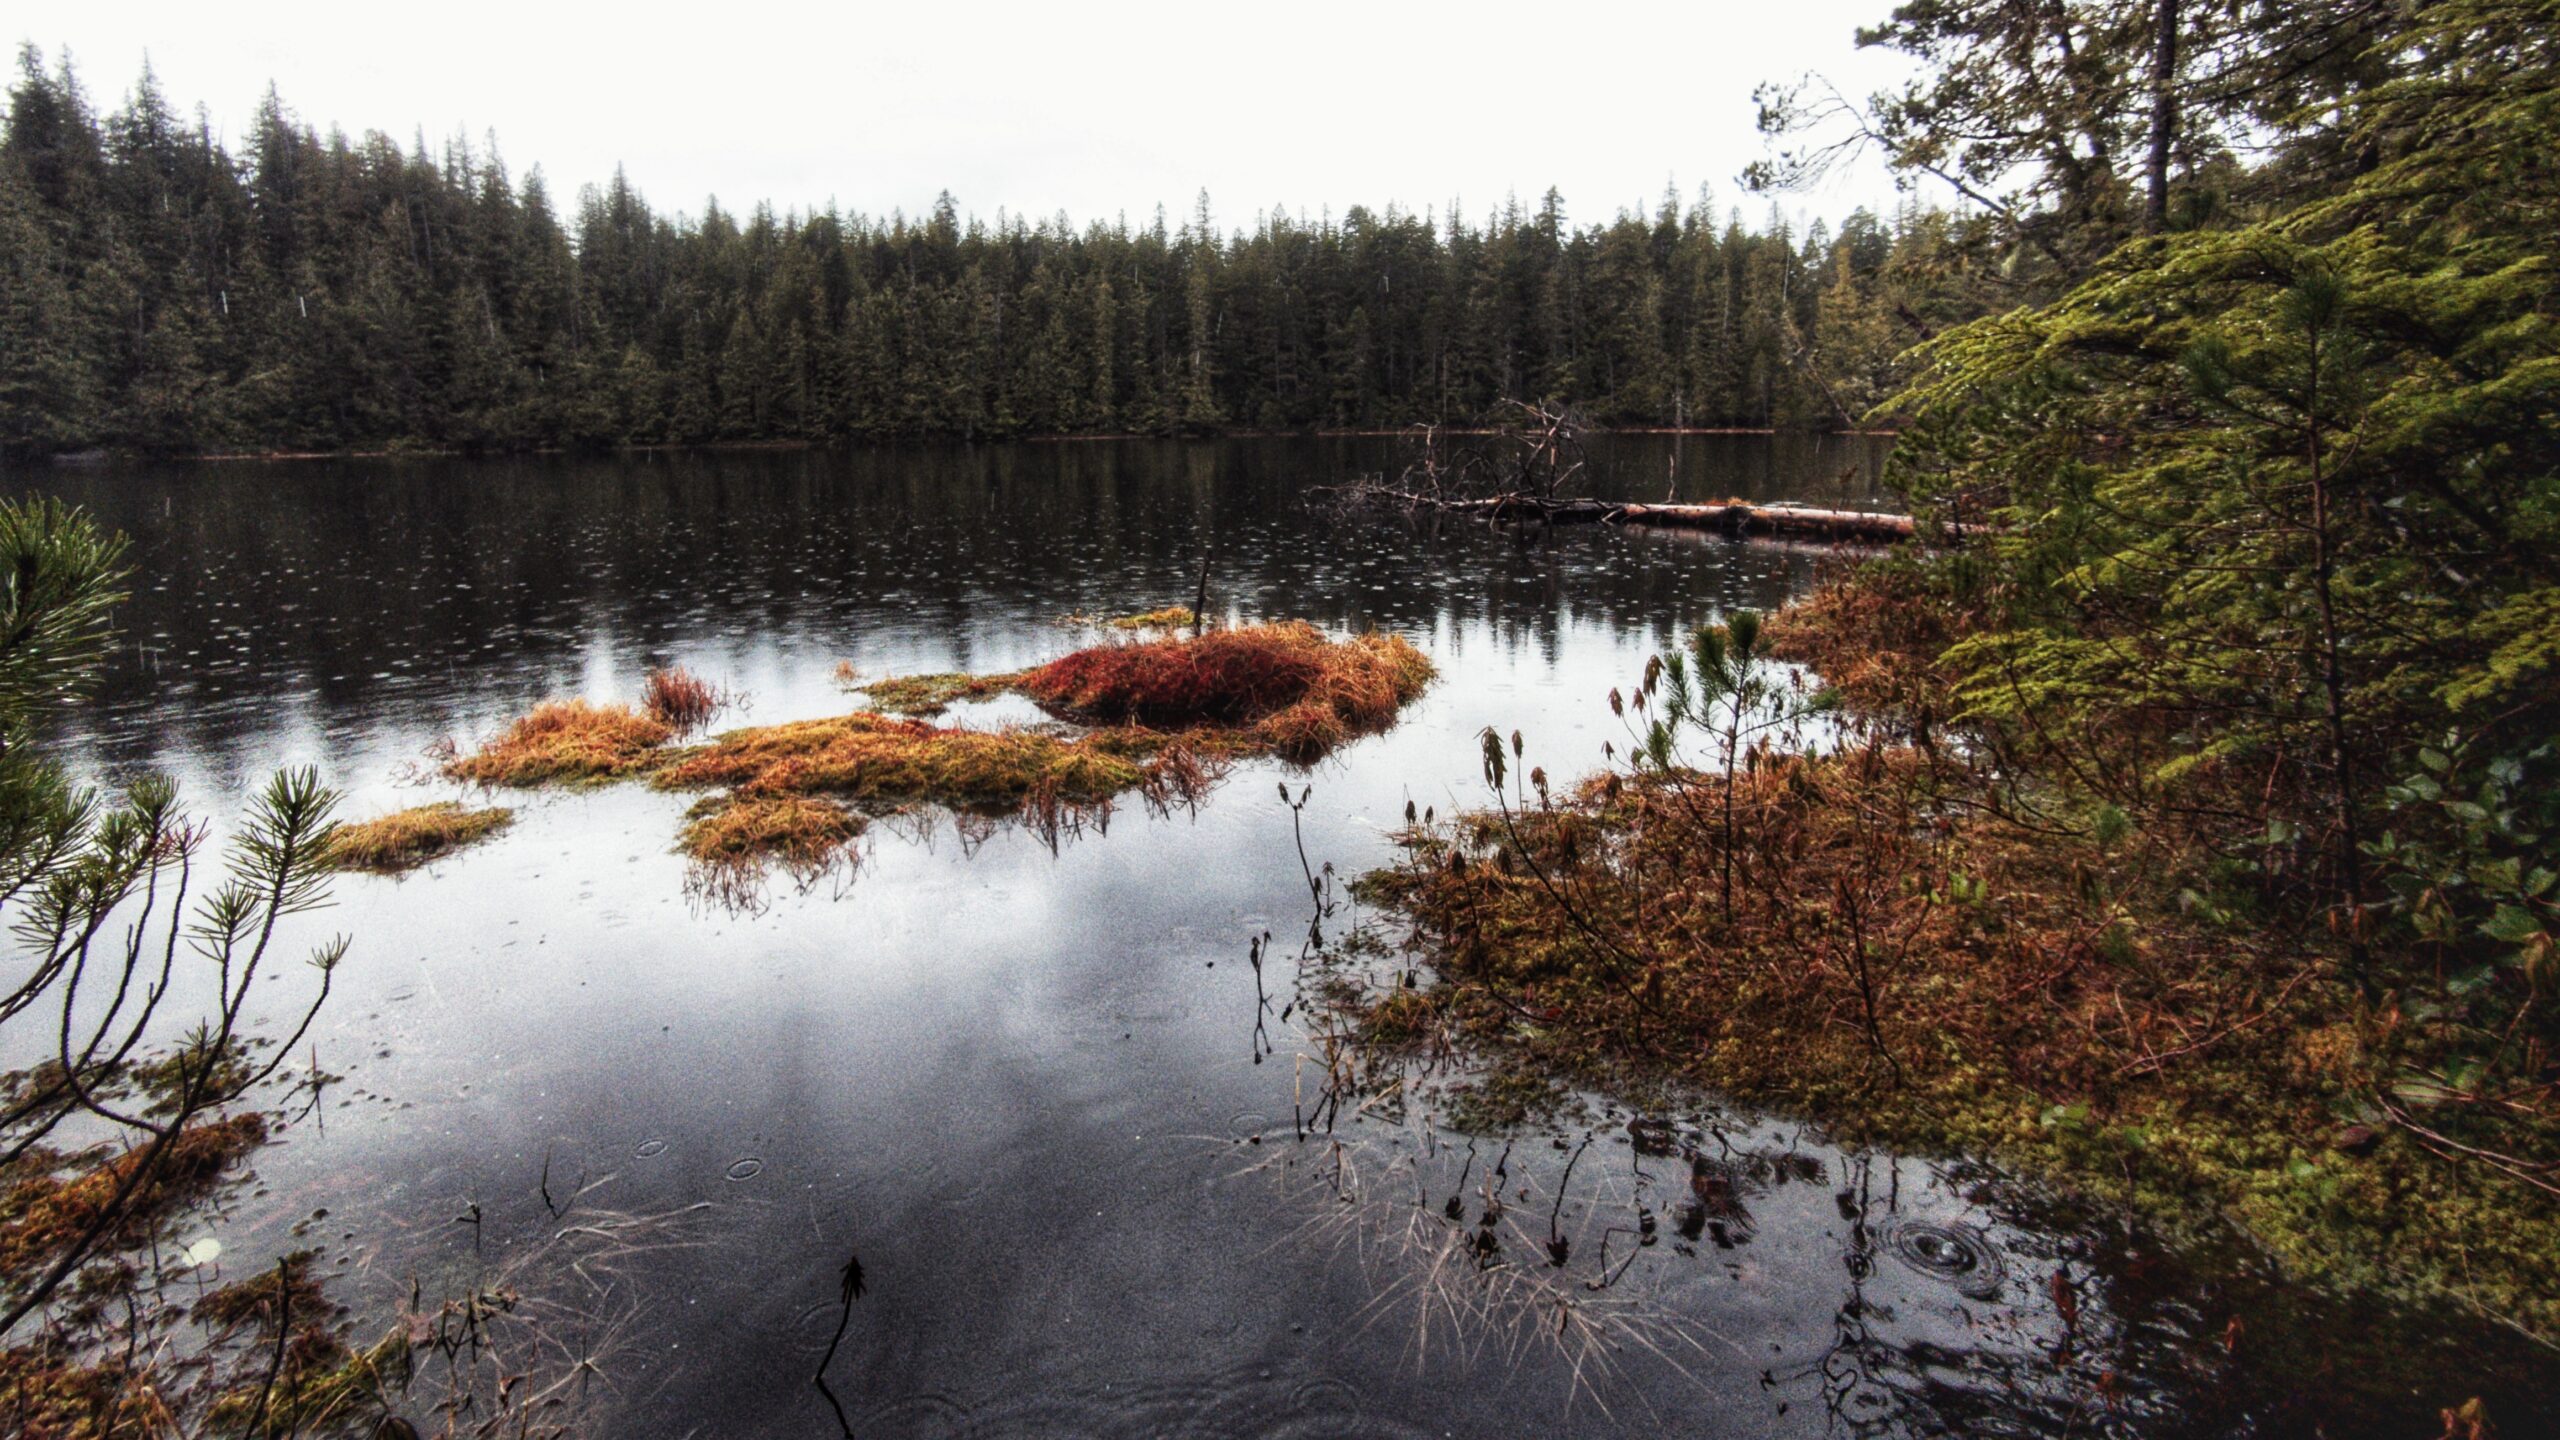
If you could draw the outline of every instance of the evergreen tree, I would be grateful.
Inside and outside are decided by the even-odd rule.
[[[1349,425],[1488,419],[1512,398],[1560,400],[1603,422],[1839,425],[1828,388],[1868,395],[1901,377],[1873,358],[2008,302],[1978,222],[1927,212],[1843,232],[1856,284],[1837,285],[1829,252],[1781,232],[1717,229],[1675,201],[1576,229],[1558,192],[1473,223],[1363,207],[1309,222],[1275,209],[1238,234],[1220,232],[1203,197],[1181,227],[971,221],[946,193],[921,220],[703,207],[699,219],[659,213],[620,171],[559,216],[538,168],[513,181],[495,142],[315,133],[269,88],[237,156],[178,118],[148,71],[102,126],[69,70],[23,52],[0,154],[0,444],[21,451],[440,445],[485,448],[686,441]],[[1855,299],[1857,312],[1824,322],[1823,306]]]

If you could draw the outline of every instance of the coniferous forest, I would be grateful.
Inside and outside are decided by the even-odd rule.
[[[239,154],[176,109],[147,72],[103,119],[71,67],[23,50],[0,161],[0,442],[23,451],[537,447],[887,437],[1361,428],[1480,418],[1508,397],[1557,401],[1604,425],[1849,429],[1895,387],[1894,355],[1964,315],[1981,224],[1921,207],[1794,229],[1774,208],[1756,230],[1706,196],[1577,225],[1556,193],[1473,219],[1358,207],[1316,220],[1274,211],[1229,230],[1203,195],[1187,218],[1100,223],[965,216],[947,195],[925,216],[658,210],[620,173],[561,207],[537,167],[516,177],[491,141],[402,146],[383,133],[318,132],[270,91]]]

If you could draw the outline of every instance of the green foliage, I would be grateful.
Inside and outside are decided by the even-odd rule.
[[[2323,755],[2330,659],[2355,733],[2348,769],[2452,725],[2518,735],[2548,717],[2555,609],[2543,578],[2560,523],[2554,416],[2560,413],[2560,321],[2550,313],[2549,193],[2514,195],[2511,224],[2438,223],[2427,208],[2381,220],[2369,189],[2408,195],[2415,159],[2331,198],[2256,226],[2131,245],[2056,304],[1977,323],[1936,344],[1923,382],[1906,397],[1923,424],[1899,457],[1904,482],[1936,518],[1992,521],[1998,535],[1944,573],[1989,603],[1998,621],[1949,652],[1975,723],[2015,727],[2131,722],[2158,740],[2156,768],[2126,786],[2154,802],[2173,784],[2252,764],[2333,793],[2339,757]],[[2496,85],[2471,118],[2487,124],[2552,73],[2483,61]],[[2467,8],[2495,17],[2544,7],[2483,2]],[[2438,170],[2438,185],[2468,184],[2460,170]]]
[[[2443,1038],[2461,1073],[2475,1084],[2535,1062],[2519,1048],[2550,1025],[2534,1012],[2560,981],[2560,744],[2547,741],[2521,754],[2504,754],[2482,761],[2422,746],[2414,770],[2386,789],[2389,827],[2369,847],[2392,912],[2437,976],[2435,985],[2410,1002],[2419,1020],[2449,1022]]]
[[[324,847],[336,798],[309,769],[278,774],[251,804],[227,853],[229,876],[199,898],[189,889],[203,832],[180,810],[172,784],[144,775],[111,798],[74,784],[33,746],[46,711],[77,691],[104,652],[110,608],[121,598],[123,543],[79,512],[42,499],[0,502],[0,901],[12,940],[1,1023],[12,1041],[38,1039],[52,1059],[36,1070],[0,1076],[0,1145],[20,1168],[12,1182],[27,1194],[68,1185],[89,1187],[79,1215],[50,1224],[26,1205],[0,1216],[0,1246],[12,1259],[0,1273],[0,1336],[46,1309],[64,1286],[90,1273],[133,1275],[110,1255],[151,1242],[172,1208],[197,1196],[247,1147],[217,1143],[232,1132],[264,1134],[256,1118],[223,1113],[274,1073],[302,1031],[297,1026],[262,1060],[254,1058],[243,1016],[268,964],[281,920],[325,902]],[[207,1010],[180,1034],[163,1004],[181,984],[211,992]],[[307,1027],[347,946],[342,938],[313,949],[317,994],[300,1020]],[[47,1142],[75,1121],[103,1127],[107,1147],[67,1149]],[[179,976],[188,950],[202,963],[200,988]]]
[[[122,538],[102,532],[82,514],[47,497],[18,502],[0,501],[0,749],[13,748],[43,711],[70,698],[106,649],[111,609],[123,600]]]
[[[1961,545],[1917,563],[1936,597],[1972,621],[1937,657],[1970,732],[2005,763],[2197,843],[2198,907],[2241,914],[2233,885],[2254,886],[2262,914],[2312,917],[2370,996],[2418,1022],[2394,1042],[2435,1099],[2502,1097],[2436,1123],[2533,1152],[2495,1117],[2540,1114],[2552,1084],[2551,877],[2560,867],[2551,737],[2560,724],[2560,382],[2560,163],[2560,7],[2543,0],[2448,0],[2410,13],[2355,64],[2382,78],[2341,113],[2335,142],[2363,156],[2361,173],[2252,224],[2127,243],[2052,303],[1976,322],[1939,339],[1902,403],[1918,418],[1894,464],[1929,524],[1965,523]]]
[[[2428,59],[2410,40],[2416,6],[2373,0],[2306,6],[2268,0],[2094,0],[2032,5],[1962,0],[1903,0],[1880,24],[1858,30],[1858,45],[1893,50],[1914,63],[1900,87],[1855,99],[1814,78],[1759,88],[1761,130],[1784,144],[1745,174],[1760,188],[1794,186],[1818,178],[1854,152],[1873,152],[1908,179],[1947,187],[1992,218],[2006,278],[2048,297],[2129,236],[2260,217],[2370,160],[2340,116],[2348,102]]]

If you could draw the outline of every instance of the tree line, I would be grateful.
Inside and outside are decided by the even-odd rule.
[[[147,70],[117,109],[100,119],[67,59],[50,66],[26,46],[0,141],[0,443],[22,452],[426,446],[469,449],[669,442],[1370,427],[1480,419],[1511,398],[1571,405],[1596,424],[1845,428],[1896,385],[1895,355],[1964,312],[1984,221],[1918,207],[1797,229],[1774,209],[1756,230],[1701,196],[1576,226],[1555,192],[1477,220],[1357,207],[1313,221],[1275,210],[1234,231],[1217,225],[1205,196],[1180,224],[966,218],[946,194],[925,216],[656,210],[620,172],[561,212],[537,168],[516,180],[495,147],[319,133],[269,92],[237,156],[198,118],[182,119]]]

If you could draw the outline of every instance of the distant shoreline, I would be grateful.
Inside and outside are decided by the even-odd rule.
[[[73,467],[146,459],[191,463],[272,463],[305,461],[487,458],[585,453],[599,454],[802,452],[858,445],[924,443],[999,444],[1063,444],[1152,440],[1321,439],[1396,438],[1412,434],[1419,426],[1301,430],[1259,429],[1225,430],[1199,435],[1164,435],[1135,432],[1055,433],[999,437],[916,436],[882,440],[748,440],[619,445],[586,452],[556,446],[474,452],[451,448],[384,448],[333,450],[218,451],[163,456],[111,450],[68,452],[29,459],[28,466]],[[1586,435],[1777,437],[1892,439],[1900,432],[1878,429],[1807,431],[1762,427],[1621,426],[1588,428]],[[1491,427],[1440,427],[1442,435],[1482,436],[1500,433]]]

